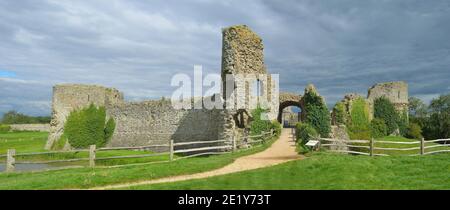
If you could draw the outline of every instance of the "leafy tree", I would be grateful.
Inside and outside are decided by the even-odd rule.
[[[387,127],[383,119],[376,118],[372,120],[370,125],[371,131],[372,136],[376,138],[378,138],[383,137],[387,135]]]
[[[276,120],[272,121],[271,126],[271,130],[272,128],[275,132],[275,135],[279,136],[281,133],[282,128],[280,123]]]
[[[422,134],[422,128],[416,123],[409,123],[407,130],[406,137],[408,138],[417,139],[421,139],[423,137]]]
[[[347,114],[345,110],[345,104],[342,102],[337,102],[333,109],[333,112],[335,121],[334,123],[338,125],[342,125],[346,124],[346,119],[348,118]]]
[[[253,135],[258,135],[262,133],[262,132],[266,132],[270,130],[272,126],[270,121],[262,119],[261,115],[267,111],[268,110],[261,108],[259,105],[256,109],[252,110],[251,115],[252,113],[252,121],[250,125],[250,134]]]
[[[450,138],[450,94],[442,95],[438,98],[432,100],[429,107],[430,109],[430,114],[429,119],[426,120],[424,130],[424,135],[427,139],[446,138]]]
[[[19,113],[16,111],[12,110],[5,113],[3,115],[1,123],[8,124],[26,124],[45,123],[49,123],[50,121],[50,117],[48,116],[37,116],[37,117],[25,115],[26,114]]]
[[[409,109],[409,116],[414,118],[419,117],[423,117],[427,116],[428,108],[426,104],[420,99],[416,97],[409,97],[408,101],[409,103],[408,107]]]
[[[89,107],[79,110],[72,111],[66,121],[64,128],[64,132],[63,136],[66,137],[72,147],[77,148],[86,148],[90,145],[96,145],[97,147],[101,147],[105,145],[111,138],[115,128],[115,123],[113,117],[106,121],[106,112],[104,107],[97,107],[92,104]]]
[[[409,121],[407,112],[406,110],[397,114],[399,114],[397,124],[398,127],[401,135],[404,136],[407,134],[407,130],[409,125]]]
[[[314,127],[314,128],[320,135],[324,137],[328,137],[331,130],[331,117],[328,109],[322,97],[321,97],[314,91],[307,91],[304,96],[306,116],[305,122],[309,124]]]
[[[400,122],[399,116],[396,110],[394,105],[386,98],[384,97],[379,97],[381,98],[377,98],[374,102],[374,118],[375,118],[383,119],[386,123],[388,135],[394,132],[395,130],[399,128],[398,125],[399,120]]]

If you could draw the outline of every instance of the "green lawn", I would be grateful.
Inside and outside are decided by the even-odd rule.
[[[444,154],[415,157],[375,157],[359,156],[340,154],[332,154],[325,152],[319,152],[303,160],[294,161],[272,167],[220,176],[204,179],[161,184],[138,186],[129,189],[210,189],[219,190],[228,189],[232,190],[239,189],[265,190],[274,189],[394,189],[450,189],[450,154]]]
[[[0,133],[0,155],[5,155],[8,149],[16,149],[16,154],[35,152],[47,152],[44,148],[47,140],[48,134],[47,132],[8,132],[6,133]],[[31,162],[36,161],[57,160],[66,159],[72,159],[85,158],[89,157],[89,152],[74,152],[72,153],[46,154],[29,156],[17,156],[15,161],[27,161]],[[118,165],[134,163],[140,163],[169,160],[169,155],[159,155],[159,156],[139,158],[116,159],[106,160],[100,160],[96,161],[96,165],[103,166]],[[116,150],[114,151],[98,151],[96,155],[97,158],[117,156],[149,154],[152,152],[146,151]],[[77,165],[84,166],[88,165],[88,161],[76,161],[78,162],[55,163],[49,164],[53,166],[66,166]],[[0,157],[0,163],[5,161],[5,157]]]
[[[125,166],[114,168],[81,168],[57,170],[50,171],[32,172],[8,173],[0,173],[0,189],[58,189],[81,188],[87,188],[127,182],[146,180],[178,175],[202,172],[219,168],[231,163],[238,157],[255,153],[263,150],[270,146],[275,140],[274,139],[261,146],[246,150],[222,155],[214,155],[206,157],[198,157],[179,160],[171,162],[147,164],[148,165],[139,165]],[[124,163],[131,163],[123,159]]]
[[[5,154],[8,149],[16,149],[16,153],[39,152],[45,152],[44,147],[46,143],[48,134],[47,132],[9,132],[7,133],[0,133],[0,154]]]

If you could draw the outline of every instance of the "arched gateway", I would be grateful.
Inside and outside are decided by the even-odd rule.
[[[279,95],[279,103],[278,122],[282,123],[282,118],[283,110],[288,107],[291,106],[295,106],[301,109],[301,120],[303,120],[305,115],[306,114],[304,110],[305,110],[304,103],[302,99],[302,96],[298,94],[286,92],[280,92]]]

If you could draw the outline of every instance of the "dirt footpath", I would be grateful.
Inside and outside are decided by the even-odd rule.
[[[180,181],[205,178],[237,172],[272,166],[289,161],[300,159],[301,157],[295,150],[295,146],[294,137],[290,128],[286,128],[282,130],[280,138],[276,141],[267,149],[261,152],[236,159],[233,163],[218,169],[189,175],[183,175],[163,178],[137,182],[120,184],[93,188],[95,190],[101,190],[118,188],[122,188],[141,185],[154,184],[159,183]]]

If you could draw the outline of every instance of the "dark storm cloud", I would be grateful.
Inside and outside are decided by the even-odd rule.
[[[15,78],[0,77],[0,113],[12,109],[31,114],[50,114],[51,86],[58,83],[93,83],[117,88],[125,93],[127,100],[139,100],[170,96],[173,89],[170,85],[171,76],[178,72],[192,74],[194,64],[203,65],[204,71],[218,73],[220,69],[221,49],[221,28],[231,25],[247,24],[264,39],[266,64],[271,73],[280,73],[281,90],[302,93],[307,83],[314,83],[330,105],[343,97],[346,93],[355,92],[365,95],[368,88],[377,82],[403,80],[409,83],[410,94],[428,100],[440,94],[450,92],[450,38],[450,10],[449,1],[361,1],[357,0],[337,1],[208,1],[204,0],[184,1],[123,1],[115,0],[81,1],[48,0],[38,2],[5,0],[0,2],[0,70],[14,72]]]

